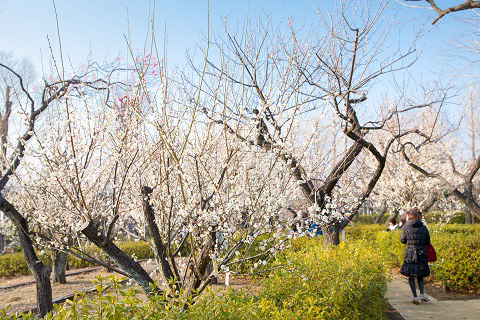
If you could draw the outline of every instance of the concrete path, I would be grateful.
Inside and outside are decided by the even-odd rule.
[[[438,301],[428,295],[428,291],[425,293],[430,297],[431,301],[427,303],[423,303],[416,305],[410,302],[410,298],[412,295],[407,280],[402,278],[395,278],[388,284],[387,297],[389,302],[406,320],[415,319],[426,319],[473,320],[480,320],[480,300],[465,300],[443,301]]]

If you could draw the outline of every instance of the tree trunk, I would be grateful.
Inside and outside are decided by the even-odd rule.
[[[36,284],[37,309],[41,317],[46,317],[47,313],[52,311],[53,309],[52,290],[50,278],[51,270],[50,266],[43,265],[42,261],[36,260],[33,269],[29,266],[33,263],[27,263],[34,276]]]
[[[214,249],[216,239],[215,232],[210,232],[209,239],[200,252],[197,259],[193,259],[194,262],[188,266],[188,273],[186,278],[184,282],[184,287],[183,298],[188,299],[195,295],[198,291],[199,294],[202,290],[198,290],[202,283],[202,281],[207,284],[212,280],[208,276],[205,280],[204,275],[206,273],[208,266],[212,261],[212,257],[211,255]],[[192,255],[196,254],[195,253],[192,247]]]
[[[466,192],[462,193],[456,189],[454,189],[452,193],[459,200],[470,210],[470,214],[474,215],[475,216],[479,219],[480,219],[480,206],[475,200],[473,197],[471,192],[464,191]]]
[[[214,271],[214,264],[212,260],[208,265],[206,270],[205,275],[206,277],[211,275]],[[217,284],[218,280],[217,277],[213,277],[210,283],[211,284]]]
[[[465,223],[468,224],[473,224],[474,222],[473,215],[471,213],[470,209],[466,208],[465,207],[464,213],[465,211]]]
[[[435,204],[438,199],[438,196],[436,195],[431,195],[423,201],[419,207],[419,210],[423,218],[426,214],[427,214],[431,207]]]
[[[5,248],[5,239],[4,235],[0,233],[0,252],[2,252]]]
[[[332,248],[340,243],[340,235],[341,229],[338,224],[332,224],[334,225],[324,226],[322,227],[323,239],[323,243],[325,248]]]
[[[128,274],[130,278],[137,282],[147,296],[155,292],[160,293],[162,292],[155,286],[154,282],[148,274],[142,267],[141,265],[128,256],[110,240],[106,241],[106,237],[102,235],[100,231],[94,226],[92,222],[89,222],[86,226],[82,226],[81,231],[87,238],[106,254],[124,271]]]
[[[65,273],[67,261],[68,254],[67,253],[63,251],[59,251],[55,250],[53,253],[53,281],[54,283],[65,284],[66,282],[66,277]]]
[[[47,313],[53,310],[52,293],[52,289],[50,279],[51,268],[43,264],[38,258],[35,252],[32,241],[28,233],[29,232],[27,220],[15,209],[15,207],[0,195],[0,209],[14,224],[19,237],[20,242],[24,255],[27,264],[34,277],[36,285],[37,303],[37,309],[41,317],[45,317]]]
[[[155,220],[155,213],[153,208],[150,203],[150,195],[153,191],[150,187],[146,186],[142,186],[143,206],[145,218],[145,221],[149,232],[152,238],[155,251],[155,255],[157,262],[162,268],[162,275],[167,284],[170,284],[173,280],[176,284],[176,278],[168,262],[167,257],[167,252],[165,247],[162,241],[159,229],[157,224]],[[175,286],[178,291],[180,289],[177,283]]]
[[[374,223],[377,224],[381,224],[381,222],[383,218],[387,211],[385,208],[384,211],[383,209],[375,219],[374,217]]]

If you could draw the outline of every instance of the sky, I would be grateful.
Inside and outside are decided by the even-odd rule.
[[[167,37],[167,51],[169,64],[181,65],[186,63],[185,53],[187,49],[194,51],[201,38],[207,31],[209,20],[211,30],[218,32],[223,31],[223,20],[227,20],[230,27],[242,27],[247,19],[255,20],[260,15],[263,19],[268,16],[274,25],[284,18],[293,18],[298,25],[304,23],[308,26],[317,17],[316,12],[332,6],[333,0],[316,1],[300,0],[258,0],[254,1],[230,0],[188,0],[181,1],[163,0],[54,0],[0,0],[0,38],[2,42],[0,50],[12,53],[14,57],[21,58],[26,57],[34,63],[40,76],[49,73],[49,63],[52,52],[58,62],[59,52],[59,41],[57,33],[57,16],[63,56],[65,61],[76,67],[86,62],[88,57],[97,62],[111,61],[119,55],[128,56],[128,48],[126,38],[130,40],[133,50],[143,48],[146,36],[150,33],[149,25],[153,16],[155,23],[154,31],[158,42],[163,43],[165,34]],[[385,13],[385,18],[389,19],[396,15],[398,20],[392,31],[401,34],[399,38],[409,40],[414,32],[422,28],[424,35],[418,42],[418,47],[422,53],[419,60],[411,70],[417,78],[433,79],[437,77],[447,77],[468,71],[459,71],[447,68],[445,61],[454,46],[449,42],[459,38],[458,34],[465,24],[456,17],[472,17],[473,13],[463,13],[446,17],[433,27],[429,24],[434,15],[423,2],[406,2],[399,0],[392,0],[389,8]],[[442,4],[459,2],[453,0],[443,0]],[[407,8],[405,4],[419,6],[424,8]],[[472,81],[465,78],[457,81]],[[392,42],[390,46],[394,47],[397,43]]]
[[[75,63],[82,63],[91,53],[94,60],[100,61],[108,56],[114,58],[120,52],[128,52],[126,37],[131,39],[133,47],[142,48],[146,35],[150,33],[149,22],[155,17],[155,33],[162,43],[165,33],[168,37],[168,56],[176,63],[182,63],[187,48],[194,49],[202,34],[207,33],[209,8],[208,1],[198,0],[175,1],[121,0],[84,0],[80,1],[66,0],[55,0],[63,53]],[[59,53],[56,18],[53,0],[22,0],[14,1],[1,0],[0,5],[0,36],[2,43],[0,50],[10,52],[19,57],[29,57],[37,67],[48,62],[50,51],[48,37],[55,55]],[[259,2],[228,1],[212,0],[210,4],[210,21],[213,29],[222,30],[222,21],[225,17],[232,24],[242,25],[247,14],[258,15]],[[315,5],[309,1],[291,1],[282,3],[278,1],[261,1],[262,10],[276,19],[286,16],[302,17],[315,11]]]

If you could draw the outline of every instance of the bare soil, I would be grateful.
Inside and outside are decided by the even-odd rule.
[[[450,289],[445,292],[441,282],[430,280],[432,279],[426,279],[425,284],[425,292],[429,295],[440,301],[451,300],[469,300],[480,299],[480,292],[474,291],[460,291],[450,290]]]
[[[34,308],[36,305],[36,288],[34,283],[29,285],[23,286],[6,290],[0,290],[0,310],[9,306],[9,313],[19,313]],[[72,293],[76,291],[81,292],[85,289],[93,287],[92,281],[99,275],[105,277],[114,274],[103,269],[97,271],[75,275],[67,277],[67,284],[52,284],[53,299],[58,298]],[[32,276],[21,276],[16,278],[6,279],[0,279],[0,286],[5,286],[32,281],[34,280]]]
[[[387,308],[386,318],[389,320],[405,320],[405,318],[394,308],[389,303],[388,306],[388,310]]]

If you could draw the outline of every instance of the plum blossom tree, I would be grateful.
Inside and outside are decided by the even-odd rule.
[[[296,181],[308,204],[310,216],[322,227],[325,244],[339,244],[339,234],[372,191],[382,174],[391,148],[401,138],[418,130],[415,126],[401,127],[396,122],[402,113],[411,113],[441,101],[446,97],[435,90],[414,101],[412,96],[399,94],[394,102],[367,100],[371,88],[393,73],[400,72],[416,61],[414,46],[383,54],[385,37],[389,36],[389,23],[380,19],[388,2],[381,2],[378,6],[372,7],[365,3],[357,7],[351,2],[337,1],[334,12],[319,15],[319,28],[311,28],[309,33],[304,37],[301,30],[295,30],[292,23],[285,29],[272,30],[269,26],[261,23],[245,30],[241,35],[231,32],[226,25],[225,39],[218,37],[208,46],[215,45],[218,50],[218,62],[207,59],[206,69],[196,68],[197,74],[203,74],[203,86],[196,88],[203,91],[202,106],[206,117],[246,145],[258,146],[277,155],[288,167],[292,179]],[[376,164],[369,178],[363,185],[357,184],[352,165],[357,162],[361,153],[371,153]],[[338,142],[332,144],[332,136],[320,137],[318,128],[332,127],[334,132],[340,132],[347,139],[343,143],[344,152],[334,153],[333,149],[340,150]],[[385,132],[384,140],[374,141],[375,132]],[[302,131],[298,129],[310,122],[312,129]],[[317,161],[330,157],[333,153],[337,156],[324,163]],[[349,185],[351,189],[346,191],[345,185]]]
[[[429,143],[432,139],[432,136],[423,134],[421,139],[405,140],[402,144],[402,154],[408,165],[427,178],[431,180],[435,180],[445,192],[443,193],[451,195],[458,201],[464,204],[469,211],[480,219],[480,207],[478,203],[478,180],[477,173],[480,168],[480,159],[478,156],[478,123],[472,108],[471,100],[465,99],[466,101],[463,115],[460,120],[456,130],[450,133],[448,138],[433,144]],[[426,132],[433,132],[433,129],[423,131]],[[443,122],[448,123],[445,119]],[[438,122],[442,122],[440,118]]]
[[[0,71],[0,93],[1,105],[5,107],[5,108],[0,115],[0,133],[2,146],[7,143],[8,135],[8,123],[12,109],[13,103],[20,99],[23,94],[21,90],[19,82],[17,78],[7,70],[2,68]],[[22,77],[26,85],[31,84],[35,79],[35,70],[30,61],[26,59],[19,60],[14,58],[12,54],[0,51],[0,62],[17,71]],[[10,221],[5,219],[0,219],[0,247],[3,250],[5,235],[9,235],[12,228]],[[6,171],[6,161],[4,161],[2,156],[2,170]],[[5,153],[5,147],[1,150]]]
[[[392,217],[396,218],[398,214],[416,208],[422,213],[425,213],[436,204],[440,205],[446,201],[444,195],[446,191],[442,184],[437,181],[427,178],[412,168],[404,161],[401,150],[404,142],[409,140],[409,137],[404,137],[394,148],[386,163],[385,172],[380,179],[370,197],[378,209],[378,215],[375,221],[379,222],[384,214],[389,210]],[[443,150],[447,149],[452,146],[452,142],[447,140],[446,136],[452,129],[443,125],[438,120],[441,116],[440,109],[430,106],[415,114],[416,119],[417,131],[413,134],[418,134],[424,132],[429,132],[429,143],[424,148],[422,152],[411,156],[417,160],[423,157],[425,159],[433,159],[445,156]],[[403,126],[413,122],[409,117],[400,117],[398,121],[404,122]],[[385,139],[381,135],[375,138],[377,141]],[[425,137],[421,137],[418,141],[425,141]],[[372,163],[372,161],[365,160],[365,163]]]
[[[21,244],[27,264],[35,279],[37,290],[37,306],[40,314],[44,316],[53,309],[50,276],[51,271],[50,267],[45,265],[38,259],[30,233],[28,221],[23,213],[17,210],[16,206],[7,199],[5,191],[13,177],[18,175],[21,163],[25,155],[27,144],[36,134],[36,124],[43,112],[50,106],[62,100],[70,89],[77,88],[79,91],[81,87],[91,87],[102,90],[104,82],[100,80],[85,81],[80,77],[75,76],[69,79],[62,79],[46,81],[36,96],[33,92],[35,89],[27,86],[23,76],[4,63],[0,63],[0,68],[9,74],[18,84],[13,87],[7,86],[5,104],[5,109],[2,115],[2,160],[3,168],[0,180],[0,209],[13,224]],[[15,123],[20,133],[15,142],[15,138],[9,135],[9,126],[11,122]],[[14,104],[11,98],[11,94],[16,97],[15,102],[18,115],[13,116],[11,112]]]
[[[108,91],[70,91],[58,107],[50,110],[49,116],[44,122],[44,135],[36,135],[38,146],[31,155],[33,159],[23,178],[24,185],[39,196],[47,195],[43,200],[29,203],[38,213],[52,206],[59,208],[39,218],[40,223],[52,220],[59,223],[49,222],[51,241],[62,250],[76,250],[74,243],[65,242],[64,237],[73,238],[78,233],[102,250],[119,268],[121,273],[136,281],[148,295],[166,289],[169,296],[181,295],[185,299],[202,292],[218,272],[240,272],[248,261],[256,261],[256,272],[262,272],[267,260],[285,246],[281,212],[290,198],[299,197],[294,188],[295,182],[285,178],[284,163],[275,155],[257,146],[246,146],[205,120],[203,114],[195,110],[197,102],[191,99],[182,83],[167,73],[165,63],[146,53],[134,59],[134,66],[115,71],[103,69],[85,69],[84,73],[95,79],[105,79]],[[139,226],[139,238],[152,244],[163,283],[161,289],[140,264],[120,250],[115,243],[121,222],[133,218]],[[206,271],[211,263],[215,272]]]

